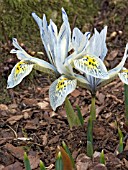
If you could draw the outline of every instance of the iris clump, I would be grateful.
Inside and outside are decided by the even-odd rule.
[[[77,27],[74,28],[72,34],[71,32],[70,25],[68,21],[68,17],[64,9],[62,7],[62,19],[63,21],[59,31],[55,23],[51,19],[49,25],[48,23],[45,14],[44,14],[42,19],[38,17],[35,13],[32,13],[32,16],[39,27],[41,39],[45,49],[49,62],[43,60],[35,57],[30,56],[19,44],[16,38],[13,38],[13,44],[15,48],[11,50],[11,53],[15,53],[20,61],[16,64],[9,75],[7,84],[7,88],[12,88],[19,84],[27,75],[31,73],[32,69],[35,69],[45,73],[52,74],[57,78],[51,85],[49,89],[49,97],[51,106],[54,111],[66,101],[66,109],[67,111],[71,110],[71,114],[67,114],[68,118],[73,118],[75,114],[67,98],[67,96],[75,90],[77,86],[88,89],[91,93],[92,97],[90,112],[90,116],[88,125],[87,148],[88,154],[91,158],[93,154],[93,122],[96,118],[96,108],[95,104],[96,92],[98,89],[114,80],[117,75],[124,84],[128,85],[128,72],[124,65],[126,60],[128,56],[128,43],[125,49],[124,55],[121,61],[116,67],[108,71],[105,65],[104,61],[107,54],[106,38],[107,34],[107,25],[99,33],[95,27],[94,33],[91,37],[90,31],[83,34]],[[80,124],[83,125],[83,121],[80,110],[78,109],[79,116],[78,116]],[[70,119],[70,126],[72,127],[74,125],[71,121],[75,121],[72,119]],[[128,121],[127,113],[126,116]],[[126,109],[128,113],[128,109],[126,108]]]

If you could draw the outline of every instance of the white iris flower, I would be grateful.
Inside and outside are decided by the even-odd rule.
[[[8,84],[7,88],[12,88],[19,84],[23,79],[25,77],[31,72],[33,68],[37,70],[42,71],[48,73],[54,73],[57,78],[59,74],[61,77],[57,79],[52,83],[50,87],[49,92],[50,103],[53,109],[54,110],[64,102],[67,95],[72,92],[76,88],[77,84],[77,82],[81,83],[86,84],[88,83],[84,77],[73,72],[73,70],[70,64],[64,65],[66,59],[68,55],[68,53],[74,45],[71,41],[71,33],[67,15],[63,8],[62,9],[62,13],[63,23],[61,26],[59,33],[58,32],[57,27],[54,22],[50,19],[50,23],[48,26],[47,21],[45,15],[43,15],[43,19],[41,19],[34,13],[32,13],[33,18],[34,18],[38,25],[39,26],[41,38],[48,57],[50,62],[50,63],[47,62],[43,60],[33,57],[26,53],[26,51],[22,49],[22,47],[18,44],[17,39],[13,38],[13,44],[16,49],[12,49],[10,53],[16,53],[17,57],[21,61],[16,64],[12,70],[11,73],[8,78]],[[86,46],[89,36],[89,33],[85,35],[83,42]],[[84,47],[83,45],[81,50],[80,48],[79,53]]]
[[[70,64],[74,66],[74,68],[81,72],[83,75],[84,73],[85,78],[88,83],[89,84],[84,86],[88,89],[95,95],[97,89],[102,86],[108,83],[114,79],[118,74],[120,78],[124,83],[128,84],[128,72],[125,67],[124,69],[123,67],[127,58],[128,54],[128,43],[126,46],[125,52],[121,62],[114,68],[108,71],[107,70],[103,62],[105,57],[107,53],[106,41],[107,27],[106,25],[103,30],[99,33],[96,29],[94,29],[94,33],[92,37],[89,40],[86,45],[86,48],[80,52],[79,52],[74,55],[70,56],[66,59],[65,65],[66,65]],[[74,32],[74,38],[75,40],[79,38],[80,37],[77,31],[75,34]],[[75,52],[78,48],[77,44],[79,44],[79,40],[75,42]]]

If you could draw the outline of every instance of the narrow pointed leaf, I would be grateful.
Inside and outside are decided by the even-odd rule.
[[[109,77],[107,70],[104,64],[101,59],[95,56],[86,55],[81,58],[76,60],[74,60],[74,65],[76,69],[85,73],[94,77],[104,79],[108,79]]]
[[[87,156],[91,157],[92,159],[93,155],[93,144],[89,141],[87,141]]]
[[[91,115],[90,116],[88,120],[87,131],[87,155],[90,157],[94,156],[93,155],[93,121]]]
[[[75,113],[71,104],[69,100],[68,99],[67,97],[65,100],[65,105],[66,113],[68,121],[70,128],[72,128],[74,126],[80,126],[81,125],[78,117]]]
[[[123,139],[121,138],[120,137],[118,150],[119,153],[123,152]]]
[[[71,153],[68,147],[64,141],[63,140],[62,145],[64,149],[68,155],[72,163],[72,166],[75,170],[75,163]]]
[[[46,169],[43,162],[41,160],[40,162],[40,170],[46,170]]]
[[[105,159],[104,152],[103,149],[100,155],[100,163],[105,165]]]
[[[55,166],[55,170],[64,170],[64,165],[63,164],[62,155],[60,151],[59,151],[56,159]]]
[[[19,84],[23,79],[25,77],[31,72],[34,64],[28,61],[22,60],[16,64],[12,70],[11,73],[8,78],[7,84],[7,88],[12,88]]]
[[[49,92],[50,103],[54,111],[55,110],[56,110],[57,107],[61,105],[62,105],[62,104],[65,100],[66,96],[75,90],[76,86],[76,80],[71,80],[64,76],[61,76],[60,78],[54,81],[50,87]]]
[[[80,122],[83,127],[84,123],[84,120],[79,106],[78,105],[76,106],[77,110],[77,114]]]
[[[30,162],[26,153],[25,151],[24,156],[24,161],[25,169],[27,170],[31,170]]]
[[[62,147],[58,146],[57,151],[58,155],[60,151],[60,154],[61,152],[63,165],[63,170],[73,170],[73,167],[72,162],[69,156],[66,152]]]
[[[118,135],[120,140],[122,138],[123,140],[123,134],[120,128],[118,126]]]
[[[87,131],[87,141],[91,141],[89,142],[93,143],[93,121],[91,115],[88,120]]]

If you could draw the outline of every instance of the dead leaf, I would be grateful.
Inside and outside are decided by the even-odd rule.
[[[124,157],[123,161],[126,167],[127,169],[128,167],[128,162]]]
[[[103,104],[104,103],[105,95],[101,93],[97,94],[97,97],[101,104]]]
[[[12,125],[23,118],[23,115],[15,115],[17,116],[13,116],[7,119],[7,122],[10,122],[8,123]]]
[[[8,105],[9,110],[10,109],[14,109],[18,108],[18,105],[16,104],[12,104]]]
[[[37,127],[33,121],[28,121],[24,128],[27,129],[32,130],[36,130],[37,128]]]
[[[49,103],[45,101],[42,102],[40,102],[36,104],[40,107],[39,108],[43,110],[44,109],[49,108]]]
[[[76,164],[77,170],[88,170],[89,167],[92,163],[91,158],[90,158],[85,154],[83,153],[79,155],[76,160]]]
[[[0,170],[3,170],[4,168],[4,167],[1,163],[0,165]]]
[[[37,104],[37,100],[32,98],[33,99],[28,98],[24,98],[23,103],[28,106],[35,106]]]
[[[44,146],[47,144],[48,140],[48,133],[46,131],[45,135],[41,135],[42,142]]]
[[[5,147],[12,155],[18,159],[23,160],[24,151],[23,148],[19,147],[15,147],[11,144],[7,143],[5,146]]]
[[[30,155],[28,156],[30,163],[31,169],[36,169],[39,165],[40,159],[38,155],[34,156]]]
[[[51,139],[50,139],[48,143],[50,144],[57,143],[59,140],[59,135],[56,135],[56,136]]]
[[[76,98],[77,97],[82,93],[78,90],[76,88],[71,94],[72,96]]]
[[[92,170],[107,170],[106,166],[104,164],[100,164],[100,163],[96,165]]]
[[[107,60],[111,61],[115,59],[117,57],[118,51],[119,50],[113,50],[113,52],[112,50],[108,56],[107,55]]]
[[[64,170],[73,170],[72,164],[71,160],[65,150],[60,146],[58,146],[57,149],[57,156],[60,151],[62,155],[62,159],[64,164]]]
[[[8,106],[4,104],[0,104],[0,110],[4,111],[8,110]]]
[[[19,162],[15,162],[15,163],[8,166],[2,169],[3,170],[23,170],[23,169]]]

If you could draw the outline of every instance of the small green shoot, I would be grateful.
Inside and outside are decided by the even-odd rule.
[[[68,121],[70,128],[72,128],[74,126],[80,126],[81,124],[78,117],[74,111],[72,106],[68,98],[66,98],[65,101],[65,107]]]
[[[120,140],[122,138],[123,140],[123,134],[120,128],[119,127],[118,125],[118,135]]]
[[[104,151],[102,149],[100,156],[100,163],[105,165],[105,160]]]
[[[84,123],[84,120],[79,106],[78,105],[76,106],[77,110],[77,114],[80,122],[83,127]]]
[[[121,136],[119,143],[118,151],[119,153],[123,152],[123,138]]]
[[[24,156],[24,161],[25,169],[27,170],[31,170],[30,162],[26,153],[25,151]]]
[[[64,169],[63,166],[63,162],[61,152],[58,152],[58,153],[55,164],[55,170],[63,170]]]
[[[74,160],[70,151],[68,147],[64,141],[63,140],[62,145],[64,149],[68,155],[72,163],[72,166],[75,170],[75,165]]]
[[[46,169],[43,162],[40,160],[40,170],[46,170]]]
[[[89,141],[87,141],[87,156],[91,157],[92,159],[93,155],[93,144]]]

